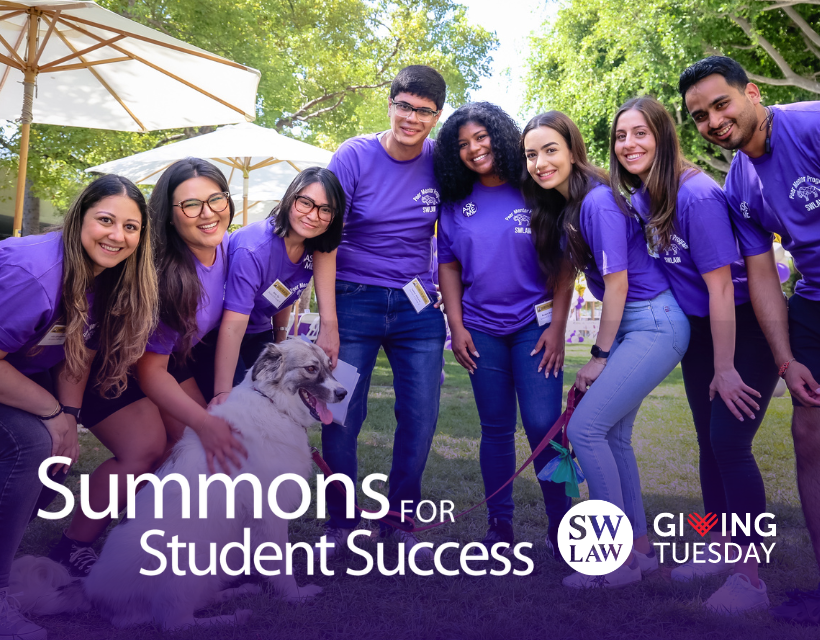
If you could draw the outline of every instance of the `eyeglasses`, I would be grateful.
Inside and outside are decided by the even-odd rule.
[[[328,205],[319,205],[311,199],[305,196],[296,196],[294,205],[297,211],[308,216],[315,208],[317,211],[319,220],[323,222],[330,222],[335,215],[335,210]]]
[[[173,205],[180,208],[185,216],[189,218],[196,218],[202,214],[205,203],[213,213],[221,213],[228,207],[230,195],[228,192],[220,192],[210,195],[206,201],[195,199],[187,199]]]
[[[419,121],[425,123],[429,122],[442,111],[436,111],[425,107],[417,108],[405,102],[397,102],[390,99],[390,103],[395,107],[395,111],[397,115],[403,118],[409,118],[414,111]]]

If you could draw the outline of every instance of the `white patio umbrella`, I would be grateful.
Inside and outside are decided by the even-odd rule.
[[[0,119],[21,118],[21,143],[14,227],[14,234],[18,236],[21,223],[30,123],[39,123],[115,130],[138,131],[231,123],[254,119],[256,93],[260,72],[208,52],[122,17],[91,2],[76,2],[72,0],[0,0]]]
[[[163,171],[175,161],[188,157],[207,158],[219,166],[228,179],[232,193],[243,193],[243,226],[248,223],[248,200],[263,201],[280,200],[285,190],[297,173],[310,166],[327,166],[332,156],[331,152],[280,134],[273,130],[248,123],[241,123],[222,127],[215,132],[188,139],[90,168],[89,172],[114,173],[124,176],[139,184],[155,184]]]

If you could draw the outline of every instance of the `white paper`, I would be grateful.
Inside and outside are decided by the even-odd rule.
[[[358,381],[360,377],[357,368],[341,360],[337,360],[337,366],[333,371],[333,375],[336,380],[345,387],[348,392],[342,402],[338,403],[329,403],[328,406],[336,422],[344,427],[349,404]]]

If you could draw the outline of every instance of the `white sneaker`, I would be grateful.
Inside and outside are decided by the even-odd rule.
[[[743,574],[737,573],[730,576],[721,588],[716,591],[704,604],[705,607],[717,613],[724,614],[735,614],[750,611],[767,609],[769,605],[766,584],[760,579],[760,586],[755,588],[747,576]]]
[[[47,636],[46,630],[27,619],[20,613],[18,601],[8,593],[8,588],[0,589],[0,640],[46,640]]]
[[[639,552],[633,548],[632,552],[638,560],[639,566],[642,574],[647,575],[655,571],[659,568],[659,563],[657,554],[649,555]]]
[[[333,544],[334,546],[326,550],[326,557],[329,559],[342,553],[346,547],[348,538],[352,531],[352,529],[339,528],[335,527],[326,527],[325,531],[326,541]]]
[[[398,543],[403,543],[405,552],[408,556],[412,548],[421,543],[412,532],[408,532],[400,529],[394,529],[392,535],[393,539]],[[418,549],[415,554],[415,561],[433,560],[434,556],[433,550],[425,546]]]
[[[698,579],[703,579],[715,576],[728,574],[731,570],[732,565],[722,560],[718,562],[711,562],[695,563],[691,561],[685,563],[674,568],[671,573],[671,580],[681,582],[689,582]]]
[[[566,587],[577,589],[600,588],[620,588],[642,581],[641,570],[639,563],[633,569],[625,564],[614,571],[606,575],[598,576],[590,576],[576,572],[564,578],[562,584]]]

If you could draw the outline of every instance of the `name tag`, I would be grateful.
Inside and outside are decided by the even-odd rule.
[[[534,308],[539,327],[551,322],[552,316],[553,301],[552,300],[534,305]]]
[[[55,346],[64,345],[66,338],[66,325],[57,323],[56,322],[38,344],[38,346]]]
[[[291,291],[287,286],[278,279],[262,294],[266,299],[277,308],[281,307],[284,302],[290,297]]]
[[[416,311],[418,313],[431,304],[431,300],[422,286],[418,277],[416,277],[408,283],[402,288]]]

